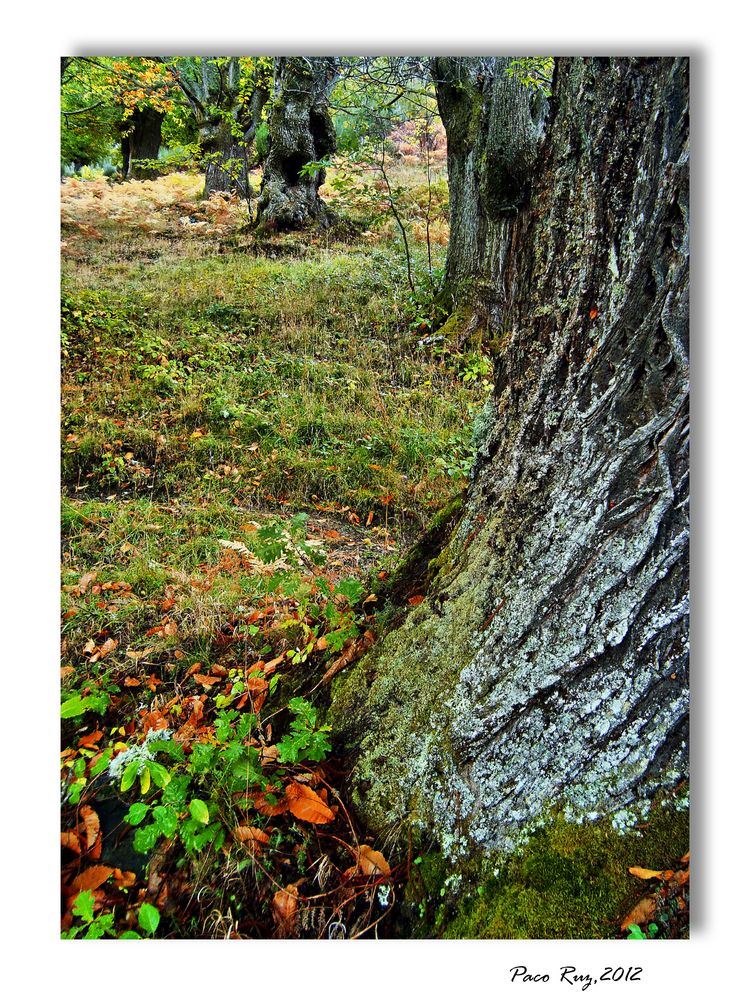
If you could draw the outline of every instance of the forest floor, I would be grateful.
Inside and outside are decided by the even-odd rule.
[[[201,177],[177,174],[154,181],[114,184],[103,178],[67,179],[62,186],[62,440],[63,932],[69,936],[355,936],[371,933],[393,905],[399,873],[357,828],[338,792],[341,780],[313,694],[371,644],[379,628],[378,602],[371,592],[433,515],[462,490],[471,462],[471,424],[488,391],[487,368],[477,348],[429,342],[430,267],[440,266],[448,224],[433,221],[431,248],[418,239],[411,248],[416,286],[410,289],[403,250],[388,231],[258,239],[247,227],[247,208],[221,195],[200,203]],[[418,197],[420,176],[410,177]]]
[[[441,932],[442,886],[429,880],[430,859],[403,857],[392,844],[375,842],[346,807],[346,762],[334,755],[324,717],[329,681],[373,645],[389,612],[381,593],[410,542],[465,488],[472,459],[471,425],[491,386],[481,344],[434,340],[432,302],[447,239],[447,197],[443,178],[426,245],[424,174],[418,163],[393,166],[411,212],[413,287],[394,224],[260,239],[248,227],[247,209],[231,198],[200,202],[201,177],[178,173],[155,181],[112,183],[101,177],[65,180],[62,187],[62,931],[64,937],[365,937]],[[511,859],[506,872],[444,934],[469,937],[624,936],[629,921],[643,929],[629,935],[678,937],[687,933],[688,858],[652,851],[594,828],[584,846],[565,829],[542,832],[533,858]]]

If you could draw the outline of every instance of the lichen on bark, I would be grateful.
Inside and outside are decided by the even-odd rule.
[[[439,843],[445,856],[510,850],[552,805],[573,820],[606,816],[626,825],[647,808],[656,790],[675,786],[687,777],[688,647],[688,65],[686,59],[559,59],[547,133],[526,198],[508,220],[508,252],[495,278],[504,288],[489,322],[502,347],[495,361],[495,388],[478,441],[478,455],[465,507],[426,599],[351,672],[335,682],[330,716],[340,745],[353,754],[352,793],[359,811],[375,830]]]

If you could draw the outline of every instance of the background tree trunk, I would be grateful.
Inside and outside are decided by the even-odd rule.
[[[129,131],[123,136],[121,147],[123,158],[123,176],[139,179],[151,179],[159,175],[157,170],[140,166],[137,161],[158,159],[164,113],[148,107],[142,109],[135,108],[129,121]]]
[[[479,58],[437,57],[430,64],[440,113],[446,131],[449,181],[451,235],[447,257],[445,286],[449,306],[455,308],[467,305],[477,310],[484,320],[495,307],[494,322],[498,321],[497,308],[502,306],[502,288],[500,280],[518,206],[528,197],[532,168],[543,133],[543,124],[548,106],[545,96],[528,88],[508,72],[514,59],[507,57]]]
[[[231,124],[223,120],[216,122],[205,122],[200,129],[200,139],[205,169],[205,183],[202,197],[207,198],[217,192],[231,192],[236,193],[247,202],[250,192],[248,177],[247,144],[244,137],[234,135]]]
[[[328,108],[328,102],[336,71],[335,59],[327,57],[283,57],[276,60],[273,103],[269,123],[269,149],[264,168],[257,222],[262,227],[277,230],[301,229],[315,221],[327,223],[331,215],[317,192],[325,178],[325,170],[319,169],[300,177],[300,171],[306,163],[319,161],[336,150],[336,136]]]
[[[455,273],[471,258],[481,268],[486,255],[462,226],[476,226],[493,247],[492,226],[505,228],[505,253],[490,252],[494,298],[490,322],[496,345],[495,388],[476,430],[478,453],[468,497],[450,543],[413,587],[428,596],[374,651],[334,685],[331,714],[339,742],[353,751],[352,795],[367,822],[376,830],[437,837],[444,852],[507,850],[552,807],[575,819],[606,815],[631,823],[659,789],[676,787],[687,775],[688,645],[688,64],[686,59],[559,59],[547,132],[526,197],[522,175],[500,182],[495,199],[501,222],[479,194],[478,217],[452,206]],[[492,127],[478,128],[464,158],[500,155]],[[492,82],[473,114],[492,123],[499,86]],[[465,181],[451,176],[453,197]]]

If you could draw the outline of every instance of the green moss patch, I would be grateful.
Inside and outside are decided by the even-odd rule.
[[[558,818],[531,836],[528,843],[511,857],[470,863],[463,871],[454,871],[439,854],[426,855],[413,866],[406,900],[419,937],[521,939],[612,938],[620,935],[619,924],[625,914],[647,890],[647,886],[628,872],[629,867],[639,866],[658,870],[679,867],[678,859],[689,849],[689,821],[687,812],[655,804],[643,826],[624,834],[617,833],[607,820],[577,825]]]

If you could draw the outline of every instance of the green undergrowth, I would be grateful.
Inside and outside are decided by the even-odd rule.
[[[383,623],[374,591],[407,543],[465,485],[472,459],[471,425],[488,392],[472,361],[449,344],[428,341],[431,290],[425,246],[413,247],[414,288],[410,287],[402,252],[387,235],[324,240],[314,234],[258,239],[230,222],[200,237],[153,214],[138,228],[145,205],[87,220],[78,205],[65,230],[61,323],[62,369],[62,625],[61,720],[63,937],[311,937],[368,935],[393,909],[397,883],[375,842],[357,827],[337,789],[341,783],[323,715],[331,677],[372,644]],[[129,192],[112,187],[99,193],[115,205]],[[443,250],[433,246],[431,266],[439,270]]]
[[[472,459],[471,424],[488,388],[467,359],[447,346],[424,344],[420,307],[409,290],[399,249],[387,242],[330,248],[299,243],[299,254],[271,258],[244,252],[166,256],[152,262],[119,259],[96,243],[96,255],[82,265],[64,267],[62,323],[63,347],[63,481],[72,495],[170,498],[188,492],[200,500],[227,499],[249,505],[265,503],[346,508],[392,529],[405,519],[420,526],[465,483]],[[422,247],[414,255],[426,283]]]
[[[413,936],[452,938],[528,939],[603,938],[623,937],[619,922],[644,893],[645,885],[627,870],[634,865],[657,870],[680,867],[679,860],[689,849],[689,813],[655,803],[644,825],[625,834],[615,831],[607,820],[577,824],[558,818],[533,834],[514,856],[471,863],[458,871],[438,853],[427,853],[412,861],[410,881],[406,891],[405,917],[411,922]],[[655,918],[666,926],[672,915],[663,912]]]
[[[367,537],[348,536],[309,519],[305,513],[253,516],[230,505],[157,504],[149,500],[65,501],[62,513],[63,550],[61,711],[64,937],[140,936],[189,937],[326,936],[345,899],[350,933],[362,932],[383,913],[375,908],[377,890],[393,899],[388,877],[359,865],[357,835],[338,795],[336,771],[328,771],[329,728],[320,718],[316,692],[328,667],[377,628],[361,575],[367,563]],[[299,895],[299,917],[281,924],[277,891],[287,884]],[[355,541],[365,555],[354,576],[348,571],[345,555]]]

